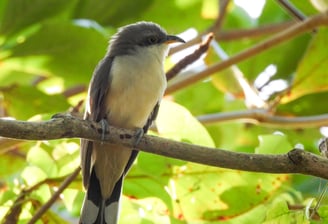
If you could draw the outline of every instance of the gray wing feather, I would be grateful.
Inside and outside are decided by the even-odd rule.
[[[109,90],[111,80],[110,76],[110,72],[112,64],[114,58],[107,56],[100,61],[93,74],[89,88],[89,105],[90,111],[86,111],[84,117],[85,120],[90,120],[98,122],[103,119],[106,119],[106,115],[107,113],[104,102],[107,94]],[[83,183],[84,187],[87,188],[89,183],[91,168],[91,157],[93,145],[92,141],[84,140],[86,139],[81,139],[81,163]]]

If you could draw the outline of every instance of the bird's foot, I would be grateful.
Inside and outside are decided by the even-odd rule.
[[[51,118],[53,119],[60,118],[69,118],[74,117],[69,113],[57,113],[53,115],[52,116]]]
[[[105,139],[106,132],[107,134],[109,131],[109,125],[107,120],[105,119],[101,119],[100,122],[102,131],[101,134],[101,142],[103,145],[103,142]]]
[[[137,128],[134,135],[135,142],[133,144],[133,148],[136,148],[140,141],[144,135],[144,131],[143,128]]]

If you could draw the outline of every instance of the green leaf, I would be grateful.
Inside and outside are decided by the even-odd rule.
[[[174,101],[186,107],[190,111],[192,111],[193,115],[199,115],[221,111],[222,107],[222,103],[224,99],[224,95],[215,88],[212,83],[207,81],[208,82],[199,82],[189,87],[183,89],[174,94]]]
[[[290,93],[283,98],[282,101],[284,103],[289,102],[295,99],[307,94],[320,92],[328,90],[328,80],[326,76],[328,68],[328,53],[325,48],[328,35],[328,28],[322,28],[318,30],[318,31],[312,41],[305,55],[299,65],[297,69],[296,74]]]
[[[286,201],[279,198],[275,200],[274,200],[272,204],[268,210],[267,209],[267,214],[266,221],[262,223],[266,224],[285,223],[289,223],[306,224],[310,223],[307,219],[306,221],[304,214],[301,212],[293,212],[288,209],[288,205]]]
[[[127,23],[127,21],[135,21],[140,18],[140,17],[144,12],[153,2],[153,0],[137,0],[139,1],[122,0],[118,1],[114,0],[105,0],[107,1],[99,0],[86,0],[82,1],[78,1],[75,11],[75,18],[86,18],[94,20],[104,25],[119,26]]]
[[[140,200],[134,200],[133,198],[129,198],[123,197],[122,204],[121,203],[122,208],[120,216],[120,223],[131,223],[131,219],[134,222],[132,223],[162,224],[172,223],[167,213],[168,213],[164,204],[158,198],[152,197]]]
[[[174,166],[180,166],[186,164],[186,162],[181,160],[173,159],[161,156],[148,153],[140,153],[140,154],[137,159],[137,164],[139,169],[143,172],[150,176],[155,176],[164,175],[170,173]]]
[[[26,167],[25,167],[21,174],[22,178],[24,179],[28,186],[32,186],[48,178],[48,176],[43,170],[36,166],[28,166]]]
[[[2,0],[2,6],[0,10],[0,34],[8,35],[21,30],[33,24],[62,13],[66,9],[71,6],[76,1],[56,0]]]
[[[235,171],[226,171],[221,169],[193,164],[188,164],[184,171],[178,175],[173,177],[174,184],[168,185],[168,191],[177,198],[174,199],[174,214],[182,214],[185,219],[190,221],[201,220],[213,221],[218,220],[224,220],[228,219],[232,220],[240,215],[251,211],[261,205],[265,204],[270,197],[274,197],[273,193],[285,184],[287,175],[273,175],[250,173]],[[242,198],[242,201],[238,200]]]
[[[43,171],[47,176],[48,177],[53,177],[57,176],[58,172],[58,170],[54,160],[43,148],[36,146],[32,148],[31,149],[27,155],[27,161],[31,164],[43,170]]]
[[[37,114],[44,114],[48,113],[53,114],[57,113],[60,111],[66,111],[69,107],[67,101],[63,95],[56,94],[54,95],[47,95],[34,87],[28,86],[14,86],[3,91],[3,95],[6,103],[6,108],[8,111],[9,115],[15,117],[15,118],[24,120],[32,117]]]
[[[75,142],[71,141],[60,141],[53,145],[54,149],[52,153],[52,155],[55,161],[58,168],[58,176],[64,176],[68,175],[74,171],[80,164],[80,145]]]
[[[14,156],[6,154],[1,154],[0,172],[0,176],[3,178],[5,178],[10,177],[12,173],[20,172],[22,168],[23,168],[26,166],[26,162],[22,159],[17,157],[18,156]]]
[[[232,8],[232,4],[230,4],[228,8],[227,7],[228,12],[225,19],[224,23],[222,25],[224,30],[230,29],[232,28],[236,29],[240,28],[251,27],[255,25],[255,22],[244,9],[235,4],[234,3]]]
[[[99,30],[92,28],[79,26],[70,22],[49,22],[43,24],[36,32],[29,36],[23,37],[24,41],[11,48],[9,57],[3,59],[2,66],[6,68],[11,67],[15,72],[17,70],[34,74],[42,74],[46,76],[56,75],[62,78],[65,82],[65,86],[88,83],[95,67],[100,59],[105,55],[108,40]]]
[[[260,73],[264,71],[270,64],[275,65],[277,70],[272,79],[283,79],[289,81],[298,65],[299,61],[302,57],[307,48],[307,45],[310,39],[310,35],[302,35],[286,42],[280,44],[263,52],[240,63],[240,68],[244,74],[249,80],[254,81]],[[253,44],[255,44],[261,40],[256,39],[258,40],[254,40]]]
[[[255,149],[255,153],[264,154],[280,154],[285,153],[291,150],[292,148],[287,138],[287,136],[279,133],[279,134],[260,135],[259,138],[258,136],[260,142],[259,146]]]
[[[305,1],[291,0],[294,6],[304,14],[307,15],[313,15],[319,12],[323,12],[326,10],[327,10],[328,5],[328,1],[326,0],[315,0]]]
[[[51,198],[52,194],[52,193],[49,186],[45,184],[40,186],[35,190],[34,190],[30,196],[31,197],[36,200],[43,204],[45,203]]]
[[[317,102],[321,102],[322,99],[327,99],[328,97],[328,91],[323,91],[325,92],[321,92],[313,93],[302,96],[299,97],[294,100],[290,101],[287,103],[278,105],[277,110],[278,113],[283,114],[298,116],[303,116],[316,115],[328,113],[328,109],[325,103],[319,103]]]
[[[158,197],[162,199],[168,207],[170,204],[170,198],[169,196],[163,187],[167,184],[169,176],[167,175],[155,175],[150,175],[143,172],[134,167],[129,174],[125,179],[124,186],[124,195],[131,197],[131,198],[140,199],[153,196],[154,197]]]
[[[156,120],[156,124],[159,134],[163,136],[171,138],[175,140],[182,141],[205,146],[213,147],[214,143],[211,138],[207,131],[192,115],[187,109],[173,102],[164,99],[161,103],[159,112]]]
[[[66,208],[71,214],[78,215],[80,214],[81,205],[83,201],[84,195],[84,194],[81,190],[77,190],[68,188],[67,190],[66,188],[62,195],[62,199],[64,204]]]
[[[290,16],[280,7],[280,5],[273,1],[265,1],[265,3],[262,13],[258,19],[259,24],[276,23],[282,22],[283,21],[290,20]]]
[[[318,212],[322,221],[325,222],[327,222],[328,220],[328,205],[323,205],[319,207]]]
[[[174,33],[181,32],[188,28],[192,27],[202,31],[208,27],[212,24],[212,20],[202,19],[202,15],[203,1],[199,0],[192,0],[186,1],[182,0],[178,1],[167,1],[155,0],[153,4],[144,11],[142,15],[142,19],[155,22],[159,24],[164,27],[170,33]]]

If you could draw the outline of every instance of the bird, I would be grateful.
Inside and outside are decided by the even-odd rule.
[[[164,69],[164,61],[171,43],[186,42],[181,38],[174,35],[168,35],[160,25],[152,22],[141,21],[121,27],[111,38],[107,51],[103,59],[99,62],[94,71],[88,89],[84,119],[107,125],[135,130],[141,130],[141,137],[148,129],[156,117],[160,103],[167,85]],[[83,185],[86,191],[85,197],[82,206],[79,224],[118,224],[119,210],[119,202],[122,192],[123,181],[138,154],[137,150],[116,144],[81,139],[81,165]]]

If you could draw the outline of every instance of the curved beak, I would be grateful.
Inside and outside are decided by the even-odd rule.
[[[169,44],[178,42],[185,43],[185,41],[181,38],[177,36],[171,35],[167,35],[166,40],[165,39],[164,43]]]

